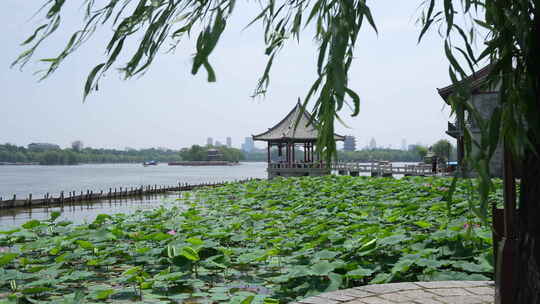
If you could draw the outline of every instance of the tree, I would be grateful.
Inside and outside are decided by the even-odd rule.
[[[540,213],[540,58],[540,26],[538,2],[534,0],[424,0],[425,9],[421,19],[424,25],[419,35],[419,41],[430,28],[437,26],[445,42],[444,51],[450,63],[449,74],[453,82],[459,85],[460,91],[451,101],[453,110],[460,116],[464,107],[470,115],[479,116],[465,101],[470,94],[470,82],[466,70],[473,71],[486,62],[491,63],[490,84],[499,88],[502,105],[488,120],[477,119],[484,137],[479,144],[465,136],[468,164],[478,172],[480,182],[478,188],[482,200],[476,212],[483,218],[487,216],[489,192],[492,188],[486,167],[501,138],[504,143],[506,160],[505,188],[506,226],[512,230],[503,243],[503,248],[510,248],[515,253],[512,257],[515,283],[508,303],[540,303],[540,222],[536,220]],[[113,25],[114,32],[106,48],[108,58],[90,71],[84,89],[85,95],[96,89],[101,78],[120,58],[126,58],[124,45],[140,37],[133,33],[144,33],[137,49],[121,70],[126,79],[145,72],[165,42],[172,42],[174,48],[179,42],[181,37],[198,29],[197,49],[193,59],[192,73],[196,74],[202,66],[206,71],[210,82],[217,78],[208,59],[226,26],[227,20],[234,11],[234,0],[214,1],[164,1],[109,0],[105,1],[86,1],[85,27],[73,34],[66,47],[57,57],[45,59],[49,66],[43,77],[55,71],[64,59],[83,44],[100,25]],[[265,31],[266,53],[269,57],[268,64],[259,81],[255,94],[263,94],[270,80],[270,70],[276,55],[289,38],[298,38],[304,23],[315,25],[315,39],[318,43],[317,78],[304,98],[304,108],[310,99],[316,99],[312,114],[319,122],[320,135],[318,149],[329,159],[336,154],[334,138],[334,121],[345,103],[353,103],[353,115],[358,115],[360,97],[347,86],[347,74],[354,55],[354,47],[361,25],[366,21],[377,30],[366,0],[319,0],[312,2],[305,0],[293,0],[281,3],[274,1],[261,2],[262,11],[252,22],[262,21]],[[23,65],[28,62],[39,45],[59,27],[64,0],[46,0],[44,10],[47,22],[39,27],[24,43],[31,46],[13,63]],[[522,164],[523,171],[519,197],[519,213],[515,209],[515,178],[509,165],[515,162]],[[470,153],[474,144],[480,152],[474,155]],[[478,38],[482,47],[474,48]]]
[[[194,145],[190,148],[185,148],[180,151],[180,156],[181,156],[183,160],[194,161],[206,161],[207,159],[207,149],[198,145]]]
[[[433,144],[432,146],[432,150],[439,159],[448,160],[449,160],[452,150],[452,145],[448,140],[442,139]]]
[[[217,149],[223,156],[223,160],[234,162],[237,162],[244,159],[244,155],[239,149],[231,148],[224,146],[215,147],[211,145],[204,146],[194,145],[190,148],[185,148],[180,151],[180,155],[184,161],[208,161],[208,149]]]
[[[540,25],[538,1],[520,0],[445,1],[443,9],[439,11],[435,10],[435,0],[430,1],[423,20],[424,24],[420,37],[434,24],[444,27],[445,53],[450,62],[449,75],[459,91],[450,98],[452,109],[462,121],[464,112],[471,116],[479,125],[482,134],[480,142],[473,142],[469,134],[465,131],[466,164],[476,170],[479,177],[480,206],[476,210],[480,217],[486,218],[488,209],[488,196],[492,186],[488,168],[490,159],[502,140],[504,148],[504,197],[504,234],[498,250],[496,281],[500,291],[497,301],[504,303],[540,303],[540,224],[536,219],[540,214],[540,59]],[[488,61],[490,67],[487,89],[498,90],[501,106],[495,110],[486,120],[466,101],[470,99],[472,78],[467,77],[467,69],[473,71],[481,63]],[[522,169],[519,203],[516,202],[516,188],[514,164],[519,164]],[[474,47],[477,39],[481,39],[485,46],[476,53]],[[468,28],[453,22],[462,16]],[[477,152],[472,154],[473,146]]]
[[[409,151],[419,156],[420,160],[423,161],[428,152],[428,148],[424,146],[417,144],[415,145],[410,145],[409,147]]]

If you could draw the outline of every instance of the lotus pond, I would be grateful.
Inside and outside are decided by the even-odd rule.
[[[451,202],[444,201],[452,180],[441,178],[405,178],[401,179],[327,176],[318,178],[297,178],[256,181],[187,193],[178,201],[153,210],[145,210],[129,215],[99,215],[92,223],[81,225],[56,220],[59,214],[55,213],[48,221],[31,220],[15,230],[0,232],[0,303],[95,303],[100,302],[193,303],[283,303],[327,291],[363,285],[389,282],[439,280],[492,280],[491,230],[479,222],[470,210],[470,206],[476,204],[470,181],[459,181]],[[501,201],[500,182],[494,182],[497,189],[491,198]]]

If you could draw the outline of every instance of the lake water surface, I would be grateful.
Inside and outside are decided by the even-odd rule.
[[[115,199],[99,201],[70,203],[63,206],[59,205],[55,205],[48,207],[40,206],[29,208],[12,208],[0,209],[0,230],[7,230],[18,227],[30,220],[36,219],[42,221],[50,218],[52,212],[58,211],[62,214],[56,221],[68,220],[76,224],[89,223],[93,221],[97,215],[105,213],[110,215],[119,213],[130,214],[141,209],[152,209],[157,208],[163,205],[178,204],[177,199],[181,193],[172,193],[170,194],[164,194],[123,199]]]
[[[62,191],[81,191],[91,190],[95,192],[102,190],[107,192],[109,188],[130,187],[135,187],[143,185],[173,185],[181,183],[197,184],[207,182],[218,182],[239,180],[249,178],[267,178],[266,163],[242,163],[236,166],[173,166],[163,165],[144,167],[139,164],[104,164],[69,166],[0,166],[0,196],[5,199],[10,198],[15,194],[20,198],[26,198],[31,192],[34,198],[40,198],[48,192],[56,196]],[[162,205],[175,204],[180,192],[134,198],[75,203],[62,206],[4,209],[0,209],[0,231],[18,226],[32,219],[44,220],[49,218],[51,212],[59,210],[62,214],[59,220],[68,220],[77,223],[91,222],[98,214],[105,213],[109,214],[122,213],[128,214],[140,209],[147,209],[156,208]],[[398,166],[402,166],[408,163],[394,163]],[[368,175],[367,172],[360,175]]]
[[[30,194],[35,198],[41,198],[47,193],[57,195],[62,191],[66,192],[75,191],[79,192],[89,190],[96,192],[102,190],[107,192],[109,188],[130,187],[135,187],[143,185],[166,185],[170,186],[182,183],[197,184],[207,182],[231,181],[249,178],[267,178],[266,163],[243,163],[233,166],[169,166],[165,164],[145,167],[140,164],[94,164],[70,166],[0,166],[0,196],[4,199],[12,198],[14,194],[23,199]]]
[[[102,190],[106,191],[110,188],[133,187],[144,185],[174,185],[180,183],[196,184],[210,182],[234,181],[249,178],[267,178],[266,163],[243,163],[235,166],[169,166],[165,164],[145,167],[139,164],[100,164],[69,166],[0,166],[0,196],[5,199],[10,198],[15,194],[20,198],[27,197],[31,192],[34,198],[39,198],[48,192],[56,196],[62,191],[81,191],[91,190],[95,192]],[[173,193],[166,195],[158,195],[116,200],[107,200],[88,203],[84,202],[59,206],[26,208],[0,209],[0,230],[18,226],[32,219],[44,220],[49,218],[52,211],[59,211],[63,214],[58,220],[68,220],[78,223],[91,222],[98,214],[131,213],[139,209],[155,208],[164,204],[174,204],[180,193]]]

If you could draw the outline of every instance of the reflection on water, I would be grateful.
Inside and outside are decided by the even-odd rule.
[[[156,208],[164,204],[174,203],[182,194],[182,192],[167,194],[151,195],[140,197],[107,200],[88,202],[78,202],[62,205],[56,205],[48,207],[20,208],[16,208],[0,209],[0,229],[5,230],[11,228],[17,227],[32,219],[45,220],[50,218],[50,213],[56,211],[62,212],[57,221],[66,220],[71,221],[77,224],[93,221],[97,215],[102,213],[111,214],[122,213],[129,214],[141,209],[149,209]]]

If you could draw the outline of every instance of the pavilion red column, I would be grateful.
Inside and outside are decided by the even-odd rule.
[[[292,158],[292,152],[290,143],[287,143],[288,150],[289,152],[288,163],[289,165],[292,161],[291,162]]]
[[[295,161],[295,146],[294,141],[291,145],[292,155],[292,159],[291,163],[294,163]]]
[[[285,158],[285,163],[289,163],[290,154],[289,147],[288,143],[285,143],[285,149],[286,153]]]
[[[270,143],[268,140],[267,145],[268,143],[267,148],[267,162],[269,163],[271,162],[270,151]]]

